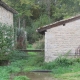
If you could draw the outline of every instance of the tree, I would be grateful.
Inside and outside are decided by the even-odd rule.
[[[59,21],[60,20],[65,18],[69,18],[69,17],[80,13],[80,0],[3,0],[6,2],[11,6],[18,11],[19,14],[15,16],[15,22],[17,25],[18,27],[18,18],[20,18],[20,25],[21,27],[25,26],[24,27],[28,32],[28,40],[32,42],[29,43],[34,42],[37,40],[38,40],[39,37],[42,38],[39,36],[37,35],[39,34],[35,35],[34,36],[34,32],[36,34],[35,32],[37,28],[43,25],[45,25],[51,22]],[[45,18],[45,20],[44,22],[44,17],[41,16],[43,16],[46,15]],[[47,18],[46,16],[48,16],[48,21],[46,18]]]
[[[58,19],[60,20],[61,19],[65,18],[78,14],[80,11],[79,12],[80,5],[80,1],[78,0],[73,0],[75,1],[71,0],[56,0],[55,4],[55,8],[53,10],[53,17],[56,19],[54,20]],[[59,19],[59,18],[60,18],[60,19]]]

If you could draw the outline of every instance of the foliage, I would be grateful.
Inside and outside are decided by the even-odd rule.
[[[8,3],[8,5],[9,5],[18,11],[18,13],[19,14],[15,15],[15,23],[17,27],[18,25],[18,20],[20,16],[20,23],[21,27],[24,27],[23,24],[24,26],[24,22],[25,20],[25,29],[28,33],[28,39],[29,43],[33,43],[39,40],[40,39],[42,39],[42,36],[37,33],[36,34],[36,29],[39,27],[43,27],[41,26],[46,25],[52,22],[60,20],[66,18],[70,18],[68,17],[76,15],[80,13],[80,0],[74,0],[76,1],[72,0],[2,0]]]
[[[0,79],[3,80],[9,80],[9,75],[8,71],[4,68],[0,67]]]
[[[42,69],[52,70],[54,75],[54,77],[55,77],[62,80],[73,80],[74,79],[75,80],[80,78],[79,76],[80,74],[80,59],[78,58],[72,59],[60,58],[56,60],[48,63],[44,63],[44,66],[43,64]]]
[[[44,63],[44,64],[43,68],[46,69],[51,69],[59,67],[63,67],[73,65],[74,64],[74,60],[72,59],[62,58],[58,58],[53,61],[48,63]]]
[[[28,53],[30,56],[29,61],[29,65],[33,65],[33,66],[37,65],[38,66],[42,66],[44,61],[44,52],[38,52],[34,53]],[[32,48],[36,49],[40,49],[44,50],[44,39],[41,40],[36,42],[32,45]],[[31,54],[32,54],[32,55],[31,56]]]
[[[21,60],[19,59],[23,60],[21,59],[27,59],[27,53],[20,51],[16,50],[12,50],[10,55],[9,56],[9,60],[12,61]]]
[[[56,20],[60,20],[64,18],[72,16],[80,13],[79,10],[80,5],[79,7],[80,4],[80,1],[78,0],[74,1],[70,0],[64,0],[66,1],[62,0],[57,0],[55,3],[55,8],[52,9],[53,14],[52,14],[55,19]],[[54,8],[54,5],[53,6]],[[74,7],[74,5],[75,5],[75,6]],[[54,10],[55,10],[55,11],[54,12]]]
[[[28,17],[32,16],[31,9],[30,11],[31,7],[36,8],[38,8],[38,4],[37,6],[34,2],[36,1],[34,0],[13,0],[15,1],[11,0],[3,0],[6,2],[11,6],[15,8],[13,9],[16,9],[18,12],[19,10],[19,12],[18,16],[22,17],[27,16]],[[13,3],[14,3],[14,4],[13,5]]]
[[[35,48],[31,45],[33,44],[28,44],[27,49],[28,50],[34,50]],[[30,56],[38,54],[35,52],[28,52],[29,57]]]
[[[33,21],[31,27],[29,26],[27,29],[27,36],[29,43],[34,43],[39,40],[43,38],[42,35],[40,35],[37,31],[36,33],[36,29],[39,27],[43,27],[41,26],[48,24],[52,22],[52,18],[51,20],[50,17],[44,14],[45,15],[41,15],[40,18],[37,19]]]
[[[44,52],[36,52],[36,54],[32,59],[34,60],[30,60],[35,62],[31,62],[33,63],[32,64],[34,63],[35,65],[38,64],[40,66],[42,66],[44,61]],[[44,39],[41,40],[37,41],[31,46],[35,49],[40,49],[44,50]],[[35,58],[35,56],[36,56],[36,57]]]
[[[45,45],[44,41],[44,37],[43,39],[35,42],[32,46],[33,47],[36,49],[44,49],[44,45]]]
[[[25,72],[29,72],[34,70],[38,70],[43,69],[41,67],[31,66],[25,66],[23,70]]]
[[[30,80],[28,77],[24,76],[17,76],[12,80]]]
[[[13,47],[14,44],[13,36],[15,36],[13,35],[13,28],[9,26],[6,25],[4,25],[0,23],[0,60],[3,60],[6,59],[8,56],[5,55],[8,55],[11,51]],[[13,36],[12,35],[13,35]]]
[[[14,77],[14,79],[12,80],[16,80],[16,79],[20,80],[24,80],[25,79],[26,80],[26,78],[23,78],[23,76],[17,76],[16,74],[20,72],[21,72],[21,68],[22,70],[22,72],[36,70],[40,70],[44,69],[48,70],[52,70],[53,72],[54,77],[56,77],[62,80],[71,80],[69,79],[74,80],[72,79],[77,80],[75,78],[79,79],[77,78],[79,78],[80,70],[80,59],[79,58],[73,59],[62,59],[60,58],[54,61],[47,63],[42,64],[40,68],[40,65],[34,63],[35,64],[31,64],[31,60],[33,62],[33,59],[31,58],[28,59],[30,60],[18,60],[13,62],[12,61],[10,65],[6,66],[2,67],[4,66],[0,67],[0,79],[3,80],[9,80],[9,76],[15,74]],[[65,61],[66,60],[68,61]]]
[[[80,79],[80,75],[79,77],[80,73],[80,69],[79,66],[80,68],[80,63],[74,62],[74,61],[73,59],[74,64],[69,66],[60,67],[60,66],[57,68],[53,68],[53,74],[56,74],[54,75],[57,79],[58,78],[62,80],[76,80]]]
[[[18,28],[17,31],[16,36],[17,34],[17,39],[16,48],[19,49],[26,49],[26,45],[27,41],[26,42],[27,39],[26,38],[27,36],[25,30],[22,28]]]
[[[27,65],[33,66],[37,66],[35,67],[39,66],[38,67],[43,65],[43,61],[44,61],[43,55],[38,55],[40,54],[33,56],[32,56],[28,58]]]
[[[58,58],[57,60],[56,58],[56,63],[60,66],[68,66],[73,64],[75,63],[71,60],[66,58]]]

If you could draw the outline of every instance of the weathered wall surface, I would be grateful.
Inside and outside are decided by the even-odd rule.
[[[45,60],[46,62],[54,60],[55,58],[62,54],[63,55],[69,51],[70,50],[71,50],[71,54],[69,55],[74,55],[75,54],[75,50],[80,44],[80,20],[75,20],[77,21],[70,22],[65,24],[65,26],[61,25],[47,30],[47,32],[45,32]]]
[[[0,7],[0,22],[3,23],[10,25],[13,25],[13,13],[11,13],[11,12],[6,10],[6,9],[1,6]]]

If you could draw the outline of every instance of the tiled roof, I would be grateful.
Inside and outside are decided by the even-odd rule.
[[[56,27],[60,25],[65,25],[67,23],[80,19],[80,13],[79,15],[66,19],[61,20],[54,23],[49,24],[41,27],[36,30],[38,32],[42,34],[44,34],[46,30],[51,28]]]

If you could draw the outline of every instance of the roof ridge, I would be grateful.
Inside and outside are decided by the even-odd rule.
[[[44,32],[48,29],[53,28],[51,27],[56,27],[60,25],[64,25],[64,24],[75,20],[80,19],[80,14],[78,14],[78,15],[70,17],[71,18],[65,19],[58,21],[52,23],[38,28],[36,31],[40,33],[44,34]]]
[[[1,0],[0,1],[0,5],[2,6],[9,11],[15,14],[19,13],[11,7]]]

